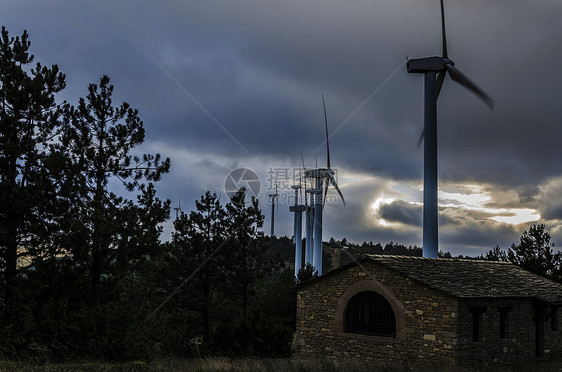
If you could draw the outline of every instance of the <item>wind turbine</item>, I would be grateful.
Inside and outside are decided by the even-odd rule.
[[[277,188],[277,181],[275,184],[275,193],[273,194],[269,194],[269,197],[272,203],[272,207],[271,226],[271,232],[270,236],[273,237],[274,235],[274,227],[275,209],[275,205],[277,202],[279,194],[278,195]]]
[[[437,114],[436,106],[437,100],[447,72],[451,79],[464,86],[481,99],[493,110],[494,100],[467,77],[456,68],[454,62],[448,58],[443,0],[440,0],[441,10],[442,36],[442,56],[437,56],[414,59],[407,61],[407,73],[421,73],[425,74],[424,111],[424,128],[418,142],[418,147],[425,138],[424,151],[424,199],[423,222],[423,257],[438,257],[438,202],[437,193],[438,187],[437,164]]]
[[[181,215],[181,195],[182,194],[178,193],[178,198],[179,196],[178,203],[178,207],[173,208],[176,212],[176,219],[178,219],[179,215],[180,213]]]
[[[311,170],[305,170],[305,178],[312,178],[316,180],[316,187],[315,187],[313,200],[314,206],[314,219],[313,234],[314,238],[313,249],[313,265],[318,272],[319,277],[322,275],[322,214],[325,201],[325,198],[329,185],[332,184],[339,194],[345,206],[345,201],[334,177],[335,172],[331,168],[330,162],[329,141],[327,116],[324,96],[322,95],[325,123],[327,158],[327,168],[318,168]]]

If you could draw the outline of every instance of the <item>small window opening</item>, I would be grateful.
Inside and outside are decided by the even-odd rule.
[[[501,339],[505,339],[509,337],[509,317],[510,307],[499,307],[498,309],[500,317],[500,337]]]
[[[554,307],[554,305],[551,309],[551,330],[553,331],[557,331],[559,330],[558,319],[558,307]]]
[[[486,311],[486,307],[472,307],[468,309],[472,315],[472,338],[473,342],[483,341],[483,329],[484,315]]]

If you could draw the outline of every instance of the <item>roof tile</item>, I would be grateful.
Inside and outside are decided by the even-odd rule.
[[[374,261],[396,271],[405,276],[455,297],[463,298],[500,297],[522,297],[533,298],[549,302],[562,302],[562,285],[553,281],[532,273],[508,262],[462,259],[425,258],[421,257],[384,255],[365,255],[362,261]]]

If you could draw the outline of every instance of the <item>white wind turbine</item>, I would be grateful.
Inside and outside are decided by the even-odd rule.
[[[424,151],[424,185],[423,234],[423,257],[438,257],[438,210],[437,137],[437,100],[446,75],[450,75],[451,79],[462,85],[480,98],[493,110],[494,100],[467,77],[456,68],[454,62],[448,58],[443,0],[440,0],[441,8],[442,43],[442,56],[438,56],[412,59],[407,62],[407,73],[423,73],[425,77],[424,108],[424,129],[418,143],[418,147],[425,138]]]
[[[273,194],[269,194],[269,197],[271,201],[272,205],[271,224],[271,231],[270,236],[273,237],[274,235],[274,227],[275,221],[274,223],[275,215],[275,206],[277,202],[279,194],[278,195],[277,188],[277,181],[275,184],[275,193]]]
[[[325,203],[325,199],[330,183],[337,190],[345,206],[345,201],[334,177],[335,172],[331,168],[330,159],[329,142],[328,125],[325,101],[322,94],[324,113],[326,138],[327,158],[327,167],[314,169],[305,171],[305,177],[315,179],[316,185],[313,195],[314,214],[313,231],[313,252],[312,263],[320,277],[322,274],[322,220],[323,208]]]

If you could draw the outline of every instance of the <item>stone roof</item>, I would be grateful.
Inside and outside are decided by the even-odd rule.
[[[361,262],[374,261],[398,272],[404,276],[455,297],[464,298],[507,297],[532,298],[544,301],[562,303],[562,285],[550,280],[532,273],[510,263],[506,262],[464,259],[425,258],[410,256],[376,255],[365,255]]]

